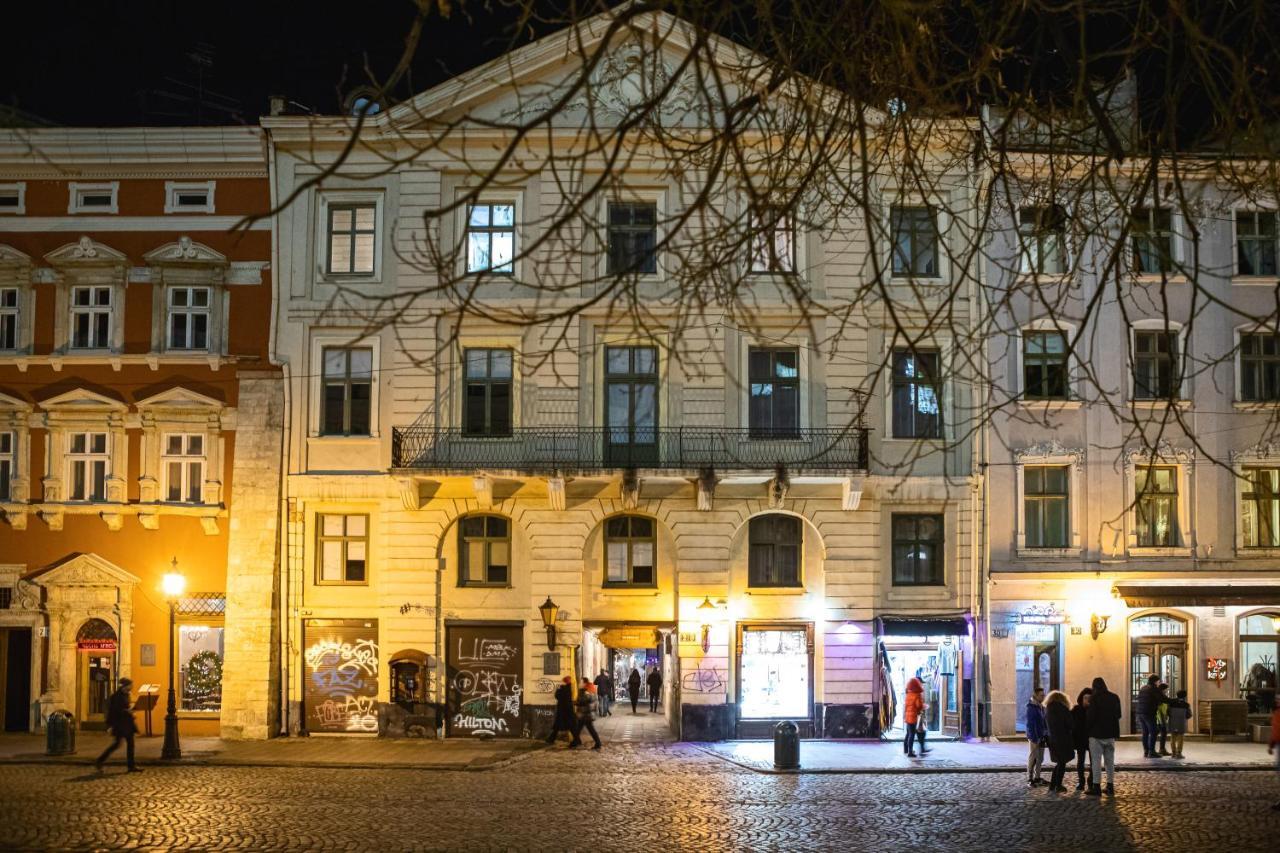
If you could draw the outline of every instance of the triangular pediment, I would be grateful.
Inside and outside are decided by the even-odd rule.
[[[126,403],[84,388],[75,388],[41,401],[39,405],[46,410],[69,410],[74,409],[83,410],[122,411],[127,409]]]
[[[15,266],[29,266],[33,263],[30,256],[11,246],[4,244],[0,244],[0,264]]]
[[[203,244],[192,241],[190,237],[183,235],[175,242],[163,245],[144,255],[144,259],[151,265],[180,264],[205,265],[220,265],[228,263],[226,256]]]
[[[45,255],[45,260],[52,265],[122,265],[128,263],[127,256],[119,251],[96,241],[87,236],[81,236],[77,242],[67,244]]]
[[[224,404],[218,400],[183,387],[178,386],[137,401],[136,405],[139,409],[156,408],[199,409],[221,409]]]
[[[31,404],[23,400],[4,393],[0,391],[0,410],[21,410],[28,411],[32,408]]]
[[[42,586],[119,587],[136,585],[141,581],[138,577],[96,554],[84,553],[75,555],[52,567],[35,572],[27,578]]]

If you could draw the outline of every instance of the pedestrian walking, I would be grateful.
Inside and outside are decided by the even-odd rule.
[[[1115,754],[1115,742],[1119,735],[1119,724],[1122,712],[1119,696],[1108,690],[1103,678],[1097,676],[1092,683],[1092,695],[1089,702],[1087,714],[1092,783],[1086,793],[1095,796],[1102,795],[1100,763],[1104,765],[1107,776],[1106,793],[1114,796]]]
[[[1158,687],[1159,677],[1153,674],[1148,677],[1146,684],[1140,689],[1134,708],[1134,713],[1139,723],[1141,729],[1144,758],[1157,758],[1156,749],[1156,712],[1158,704]]]
[[[1156,708],[1156,727],[1157,743],[1156,754],[1162,757],[1167,757],[1171,755],[1167,748],[1167,742],[1169,731],[1169,698],[1168,693],[1169,685],[1160,681],[1157,685]]]
[[[1044,699],[1044,688],[1037,686],[1028,701],[1026,708],[1026,723],[1025,732],[1028,743],[1028,754],[1027,765],[1029,786],[1034,787],[1044,784],[1041,778],[1044,748],[1047,742],[1048,734],[1043,703]]]
[[[1280,749],[1276,749],[1280,746],[1280,705],[1277,705],[1273,708],[1270,720],[1270,735],[1268,747],[1268,754],[1274,756],[1277,773],[1280,774]],[[1270,808],[1274,811],[1280,811],[1280,800],[1277,800]]]
[[[102,773],[103,765],[108,758],[123,742],[126,746],[127,772],[142,772],[135,764],[135,735],[137,730],[136,723],[131,710],[130,696],[131,680],[127,678],[121,678],[116,690],[109,699],[106,722],[113,739],[112,743],[96,758],[95,768]]]
[[[1067,790],[1062,783],[1065,775],[1067,765],[1074,756],[1073,725],[1070,702],[1066,694],[1055,689],[1048,695],[1044,707],[1049,755],[1054,764],[1049,785],[1050,793],[1061,793]]]
[[[576,702],[576,708],[577,716],[573,739],[570,744],[570,748],[576,748],[582,745],[581,734],[583,729],[590,733],[594,741],[593,750],[601,750],[602,742],[593,724],[594,714],[597,699],[595,686],[584,675]]]
[[[640,694],[641,682],[641,677],[637,668],[633,667],[627,683],[627,690],[633,714],[638,714],[637,707]]]
[[[1078,792],[1086,789],[1086,770],[1089,766],[1089,730],[1087,713],[1093,690],[1087,687],[1079,692],[1076,704],[1072,709],[1072,736],[1076,762],[1078,782],[1076,788]],[[1092,785],[1093,777],[1090,769],[1087,785]]]
[[[594,683],[596,688],[600,717],[611,716],[611,707],[614,695],[614,684],[606,669],[602,668],[600,674],[596,676]]]
[[[649,699],[649,710],[653,713],[657,713],[660,705],[663,680],[660,671],[656,665],[651,670],[646,680],[646,685],[648,689]]]
[[[1191,709],[1187,699],[1187,690],[1178,690],[1176,697],[1168,701],[1168,728],[1173,759],[1183,759],[1184,736],[1187,730],[1191,716]]]
[[[904,753],[909,757],[915,758],[914,741],[918,739],[921,757],[928,753],[925,744],[925,722],[924,718],[925,706],[923,698],[923,685],[918,675],[909,680],[906,686],[903,713],[905,731]]]
[[[553,695],[556,703],[553,721],[553,728],[546,741],[553,744],[561,732],[566,732],[576,737],[576,726],[571,677],[566,675],[562,680],[562,685],[556,689]]]

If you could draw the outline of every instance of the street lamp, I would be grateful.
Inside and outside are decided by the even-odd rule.
[[[538,608],[544,625],[547,631],[547,641],[548,649],[554,651],[556,646],[556,623],[559,607],[548,596],[545,602]]]
[[[177,560],[175,555],[171,563],[173,571],[164,575],[162,581],[162,588],[169,605],[169,679],[163,743],[161,757],[166,760],[179,759],[181,755],[179,739],[175,689],[175,617],[176,605],[185,588],[185,579],[177,570]]]

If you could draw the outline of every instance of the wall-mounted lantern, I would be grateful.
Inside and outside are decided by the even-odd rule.
[[[1090,631],[1092,639],[1097,640],[1099,636],[1107,630],[1109,619],[1109,615],[1100,615],[1095,613],[1090,616]]]
[[[559,607],[548,596],[545,602],[538,608],[544,625],[547,631],[547,641],[548,649],[554,651],[556,644],[556,623]]]

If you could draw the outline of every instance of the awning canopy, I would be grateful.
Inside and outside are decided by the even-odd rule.
[[[1246,605],[1251,606],[1280,604],[1280,584],[1273,583],[1224,581],[1220,583],[1130,582],[1117,581],[1114,585],[1114,591],[1130,608],[1153,607]]]
[[[880,618],[880,636],[937,636],[966,635],[968,631],[968,622],[964,616],[885,616]]]

